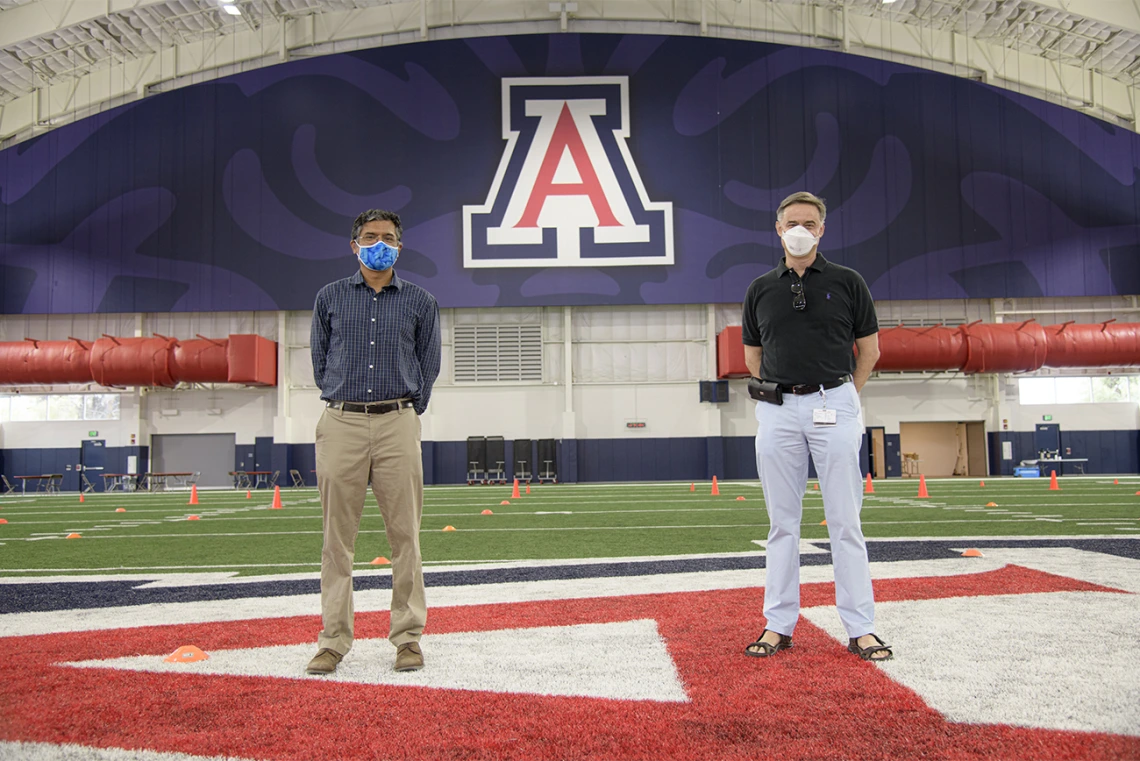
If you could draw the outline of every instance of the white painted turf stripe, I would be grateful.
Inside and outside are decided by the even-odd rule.
[[[1062,592],[878,603],[876,607],[876,627],[889,635],[889,642],[905,643],[896,659],[877,665],[891,678],[920,694],[926,703],[952,721],[1140,736],[1140,666],[1134,654],[1140,642],[1140,606],[1116,593],[1087,592]],[[806,609],[803,615],[844,644],[848,641],[832,607]],[[1095,628],[1096,637],[1088,637],[1089,628]]]
[[[429,668],[408,674],[392,671],[396,649],[385,639],[358,639],[332,676],[307,676],[302,669],[315,652],[313,643],[228,650],[211,650],[206,660],[188,663],[166,663],[164,655],[81,661],[61,665],[83,668],[104,668],[164,673],[247,676],[542,695],[664,702],[689,702],[675,665],[653,619],[632,621],[424,635],[421,642]],[[503,666],[508,653],[509,669]]]
[[[101,748],[69,744],[59,744],[24,742],[10,742],[0,741],[0,758],[7,760],[30,761],[249,761],[248,759],[226,756],[202,756],[179,753],[158,752],[138,749]]]

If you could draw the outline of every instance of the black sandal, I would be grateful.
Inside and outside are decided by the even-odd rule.
[[[892,648],[881,640],[877,635],[872,633],[871,635],[878,644],[869,646],[865,648],[860,648],[857,643],[859,638],[851,638],[849,642],[848,651],[857,655],[865,661],[880,662],[892,659],[893,655]],[[886,655],[881,657],[873,657],[880,652],[886,652]]]
[[[752,657],[769,657],[782,650],[791,649],[793,646],[792,637],[787,635],[779,634],[779,642],[775,645],[762,641],[764,634],[770,630],[764,629],[756,640],[745,648],[745,654]]]

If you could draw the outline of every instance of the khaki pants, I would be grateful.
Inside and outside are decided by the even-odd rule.
[[[321,598],[323,629],[319,636],[319,646],[347,655],[353,643],[354,618],[352,573],[355,547],[369,481],[381,512],[391,552],[393,578],[389,640],[395,645],[419,641],[426,622],[426,606],[419,537],[423,500],[423,477],[420,438],[420,421],[413,408],[403,408],[384,414],[355,413],[326,408],[316,428],[316,467],[323,514],[323,542],[321,572]]]

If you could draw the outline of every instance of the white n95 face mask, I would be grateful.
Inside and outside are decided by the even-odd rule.
[[[789,254],[796,257],[802,257],[808,255],[818,242],[816,236],[802,226],[797,226],[788,230],[782,235],[782,239]]]

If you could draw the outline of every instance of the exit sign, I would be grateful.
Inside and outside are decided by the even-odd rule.
[[[1045,414],[1047,415],[1043,415],[1043,421],[1051,421],[1054,417],[1050,414]]]
[[[642,429],[646,427],[646,423],[643,421],[631,421],[626,423],[626,427],[629,429]]]
[[[96,430],[91,430],[87,433],[89,437],[93,438],[98,436],[98,431]]]

